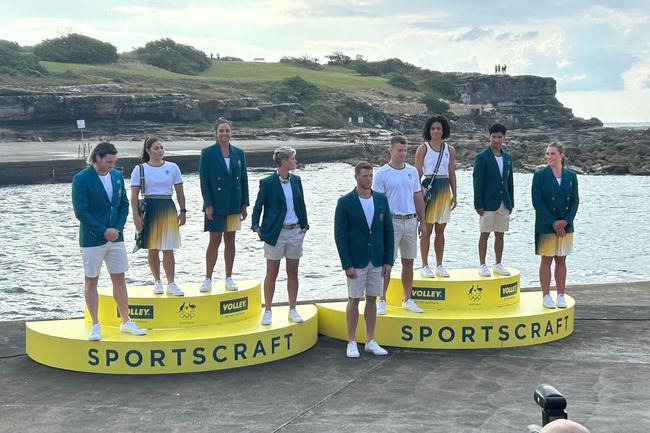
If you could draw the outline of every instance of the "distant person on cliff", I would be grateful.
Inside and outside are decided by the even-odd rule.
[[[204,231],[211,233],[206,253],[206,269],[205,278],[200,288],[200,292],[210,292],[212,287],[212,276],[222,238],[225,238],[225,290],[235,291],[239,289],[232,278],[232,272],[235,255],[235,232],[241,229],[241,223],[247,216],[247,208],[249,204],[248,181],[246,161],[244,151],[230,144],[232,129],[231,123],[227,119],[219,118],[216,124],[215,131],[217,143],[201,150],[199,173],[203,205],[203,209],[205,213]]]
[[[545,155],[548,165],[534,173],[532,184],[532,200],[535,211],[535,250],[537,255],[541,256],[539,271],[540,284],[543,294],[543,305],[547,308],[566,308],[565,294],[566,278],[566,256],[572,252],[573,246],[574,219],[578,209],[579,202],[578,183],[576,174],[564,167],[564,160],[565,154],[563,146],[558,143],[553,143],[546,148]],[[551,262],[555,262],[554,276],[557,289],[557,297],[555,303],[550,294],[551,268]]]
[[[401,136],[396,136],[391,139],[389,151],[390,160],[378,170],[374,177],[373,186],[373,191],[382,193],[387,196],[392,215],[392,220],[394,232],[394,252],[393,261],[397,258],[398,250],[401,257],[402,266],[401,279],[403,288],[402,301],[402,308],[417,313],[422,313],[423,309],[416,304],[412,297],[414,259],[417,257],[418,237],[426,236],[425,209],[420,180],[417,170],[412,166],[406,163],[407,147],[407,139]],[[390,279],[389,275],[384,278],[383,294],[377,305],[377,314],[386,315],[386,294]]]
[[[365,351],[379,356],[389,354],[374,339],[376,316],[376,298],[383,293],[383,278],[389,278],[393,262],[393,226],[389,204],[385,194],[372,191],[373,167],[369,162],[361,161],[355,167],[356,188],[339,199],[336,206],[334,227],[336,245],[341,263],[347,277],[348,299],[346,314],[348,341],[346,356],[350,358],[360,357],[356,341],[356,333],[359,316],[358,310],[360,299],[365,295],[364,317],[366,325],[366,338]]]
[[[102,142],[95,146],[89,156],[89,166],[79,172],[73,177],[72,188],[72,202],[75,215],[80,222],[79,239],[83,260],[85,279],[85,303],[92,322],[87,339],[94,341],[101,340],[100,325],[98,319],[98,293],[97,289],[99,274],[104,262],[112,280],[113,294],[121,320],[120,332],[135,335],[145,335],[146,331],[138,327],[129,317],[127,289],[125,279],[125,272],[129,268],[123,236],[123,230],[128,214],[128,202],[123,177],[120,171],[114,169],[118,151],[112,143]]]
[[[290,308],[288,315],[289,320],[296,323],[304,322],[296,308],[296,304],[299,284],[298,277],[298,269],[300,258],[303,254],[303,241],[309,227],[302,183],[300,177],[290,172],[296,168],[296,152],[292,147],[284,146],[274,150],[273,158],[278,167],[276,172],[261,180],[257,197],[252,214],[252,228],[264,242],[264,251],[267,265],[264,283],[264,298],[265,308],[261,325],[272,325],[272,304],[276,282],[282,258],[286,259],[287,287]],[[260,226],[260,219],[263,211],[263,218]]]
[[[167,294],[178,296],[184,296],[183,292],[175,282],[175,264],[174,249],[180,248],[181,242],[179,227],[185,224],[186,220],[185,198],[183,187],[183,181],[179,167],[173,162],[164,161],[164,148],[160,138],[152,137],[145,140],[141,159],[142,163],[135,166],[131,175],[131,205],[134,223],[137,231],[141,233],[143,248],[148,250],[148,263],[154,279],[154,294],[164,294],[160,273],[160,250],[163,256],[163,266],[167,280]],[[140,200],[139,195],[142,191],[146,207],[145,218],[140,213]],[[172,197],[174,190],[180,209],[178,213]]]
[[[512,160],[512,156],[502,148],[506,133],[506,127],[498,123],[491,126],[488,131],[489,135],[490,146],[477,154],[474,161],[473,176],[474,206],[476,211],[480,217],[479,224],[480,235],[478,244],[479,262],[479,275],[485,277],[490,277],[491,273],[486,263],[486,257],[489,235],[494,232],[495,240],[494,244],[495,262],[493,269],[494,273],[506,276],[511,274],[502,263],[502,259],[504,244],[504,233],[508,231],[510,215],[514,206],[514,198]]]
[[[449,274],[443,263],[445,240],[445,228],[450,219],[451,212],[456,206],[457,199],[455,166],[456,156],[456,150],[444,141],[450,136],[450,125],[447,119],[441,115],[436,115],[429,118],[423,128],[423,135],[424,143],[418,147],[415,157],[415,166],[420,177],[424,176],[422,184],[426,209],[426,234],[420,240],[422,266],[420,274],[424,277],[432,278],[436,275],[449,278]],[[435,275],[429,264],[430,236],[435,233],[434,247],[436,259],[436,266]]]

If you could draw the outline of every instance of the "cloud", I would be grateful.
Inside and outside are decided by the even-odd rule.
[[[493,30],[486,30],[476,27],[475,27],[470,30],[458,36],[454,36],[449,39],[450,41],[455,42],[471,41],[475,41],[489,37],[493,34]]]
[[[540,35],[540,31],[529,31],[524,33],[517,33],[517,34],[510,32],[501,33],[496,36],[497,41],[528,41],[532,40],[536,38]]]

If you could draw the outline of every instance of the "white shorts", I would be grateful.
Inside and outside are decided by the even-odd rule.
[[[303,254],[303,243],[305,234],[300,227],[290,229],[282,228],[275,246],[265,243],[264,246],[265,258],[269,260],[280,260],[285,257],[288,259],[299,259]]]
[[[383,287],[382,266],[378,267],[373,266],[372,262],[371,262],[364,268],[355,268],[358,277],[354,279],[347,278],[348,292],[348,296],[354,299],[358,299],[364,296],[383,296]]]
[[[128,261],[124,242],[107,242],[103,245],[92,247],[82,247],[81,250],[83,259],[85,276],[89,278],[95,278],[99,276],[104,261],[109,274],[116,274],[125,273],[128,269]]]
[[[510,211],[506,208],[502,202],[499,208],[495,211],[484,211],[483,215],[480,218],[479,224],[481,233],[499,232],[502,233],[507,232],[509,228]]]
[[[392,218],[394,233],[394,254],[393,259],[395,260],[398,255],[398,251],[402,259],[415,259],[417,255],[418,242],[417,221],[416,217],[405,219],[396,218]]]

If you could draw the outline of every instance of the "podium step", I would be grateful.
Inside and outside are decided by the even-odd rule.
[[[387,316],[377,316],[375,339],[382,345],[396,347],[426,349],[472,349],[513,347],[540,344],[565,338],[573,332],[575,302],[570,296],[566,296],[568,309],[543,309],[541,293],[521,293],[521,303],[512,306],[477,309],[457,310],[426,310],[421,314],[405,311],[401,307],[387,306]],[[318,311],[319,333],[334,338],[347,341],[346,314],[346,302],[316,304]],[[356,337],[358,342],[365,342],[365,321],[363,317],[364,302],[359,306],[360,316]]]
[[[256,316],[237,322],[187,328],[149,330],[146,336],[134,336],[120,333],[119,328],[101,325],[102,341],[87,341],[90,325],[83,319],[61,320],[30,322],[26,324],[26,347],[28,356],[35,361],[51,367],[83,372],[117,374],[162,374],[195,372],[235,368],[271,362],[298,354],[312,347],[317,341],[317,308],[311,304],[297,307],[305,322],[298,324],[288,321],[288,307],[274,307],[273,312],[273,326],[262,326],[260,322],[263,310],[257,306],[254,310]]]

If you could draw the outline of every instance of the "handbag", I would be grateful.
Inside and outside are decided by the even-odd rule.
[[[145,198],[145,185],[144,168],[142,164],[139,164],[140,178],[140,197],[138,209],[139,214],[143,219],[143,224],[147,215],[146,208],[147,208]],[[142,231],[136,231],[135,236],[135,244],[132,252],[135,253],[140,249],[144,248],[144,241],[145,243],[144,234],[144,223]]]
[[[440,151],[432,177],[423,181],[423,186],[425,190],[424,194],[424,198],[425,206],[432,202],[435,197],[435,191],[432,187],[435,179],[438,173],[438,172],[444,151],[445,147],[445,142],[442,142]],[[431,180],[426,185],[427,180]]]

